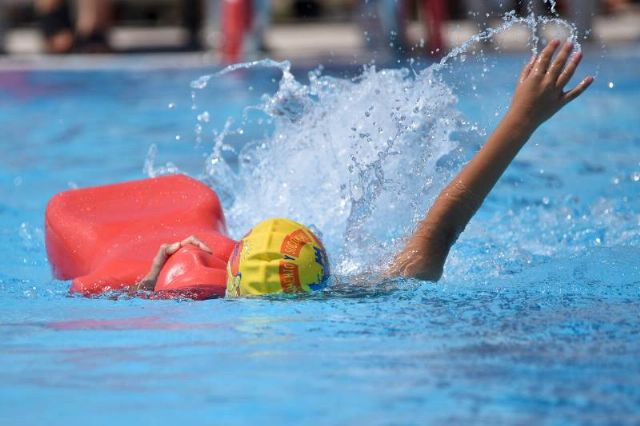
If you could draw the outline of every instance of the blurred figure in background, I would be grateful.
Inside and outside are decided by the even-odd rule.
[[[446,8],[446,2],[443,0],[420,0],[423,19],[425,27],[425,33],[427,37],[427,47],[429,55],[438,57],[444,54],[445,45],[443,33],[444,32],[443,25],[447,15]]]
[[[613,12],[622,12],[629,8],[632,2],[632,0],[607,0],[605,1],[608,11]],[[636,4],[639,0],[635,0]]]
[[[5,35],[7,30],[6,19],[6,15],[5,17],[6,12],[4,7],[0,4],[0,54],[4,54],[5,52]]]
[[[408,7],[410,2],[403,0],[364,0],[362,7],[361,18],[365,33],[365,41],[370,50],[379,49],[389,51],[396,57],[407,57],[411,52],[411,47],[407,37]],[[442,0],[418,0],[417,2],[424,25],[427,52],[433,56],[440,56],[444,49],[443,24],[446,13],[446,2]]]
[[[185,49],[190,50],[200,50],[202,47],[202,43],[200,30],[206,19],[203,19],[204,12],[202,3],[205,3],[200,0],[182,0],[182,23],[187,30],[187,40],[185,45]],[[207,2],[207,7],[214,2]]]
[[[513,8],[515,1],[509,0],[502,1],[498,0],[463,0],[464,7],[467,12],[467,17],[471,19],[475,22],[479,29],[483,29],[490,25],[491,20],[498,18],[503,13]]]
[[[220,13],[221,43],[221,54],[223,62],[228,63],[237,62],[246,56],[252,57],[259,53],[267,50],[264,40],[265,30],[270,20],[270,0],[222,0]]]
[[[111,0],[78,0],[74,2],[76,7],[76,25],[72,23],[69,3],[65,0],[36,0],[35,5],[45,40],[46,50],[50,53],[67,53],[74,51],[85,53],[105,53],[110,51],[106,36],[111,20]]]
[[[252,20],[252,24],[249,36],[250,50],[264,53],[268,51],[265,41],[265,33],[267,28],[270,23],[271,7],[271,0],[253,0]]]
[[[408,52],[408,43],[406,37],[406,26],[404,9],[402,0],[363,0],[360,16],[365,38],[365,42],[369,50],[376,51],[390,52],[395,56],[404,57]]]
[[[548,8],[553,8],[552,10],[556,12],[564,12],[568,20],[574,23],[578,31],[578,37],[589,40],[592,36],[593,18],[596,12],[597,0],[558,0],[556,5],[544,0],[532,0],[528,2],[521,2],[513,0],[464,0],[464,5],[469,15],[475,22],[479,29],[483,29],[491,25],[491,21],[499,18],[506,12],[520,6],[521,12],[523,14],[533,13],[538,16],[546,14]]]
[[[578,36],[583,39],[588,41],[593,39],[593,24],[594,16],[596,12],[597,0],[566,0],[562,3],[566,10],[567,18],[575,24],[578,31]]]

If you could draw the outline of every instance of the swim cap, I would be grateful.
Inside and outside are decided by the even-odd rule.
[[[320,289],[326,285],[329,275],[329,267],[326,252],[320,240],[306,227],[288,219],[277,218],[267,220],[258,224],[243,237],[236,246],[227,264],[227,276],[226,297],[233,297],[279,293],[288,293],[307,292]]]

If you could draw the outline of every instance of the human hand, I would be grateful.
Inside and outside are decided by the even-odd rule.
[[[208,253],[212,253],[211,249],[203,242],[194,235],[192,235],[181,241],[168,244],[161,245],[155,259],[162,258],[166,259],[177,251],[182,247],[189,244],[194,246]]]
[[[155,287],[155,284],[162,268],[170,256],[186,245],[190,244],[210,254],[212,253],[212,250],[203,242],[194,235],[192,235],[181,241],[172,243],[162,244],[152,262],[151,268],[149,272],[140,282],[133,286],[133,290],[138,291],[138,290],[153,291]]]
[[[594,79],[592,76],[588,76],[570,90],[564,91],[566,85],[572,77],[582,58],[582,52],[576,52],[569,58],[574,45],[567,41],[553,60],[553,56],[560,44],[559,40],[552,40],[538,56],[533,56],[528,64],[523,69],[519,79],[507,117],[527,132],[532,132],[545,121],[551,117],[569,102],[575,99],[580,95],[590,86]]]

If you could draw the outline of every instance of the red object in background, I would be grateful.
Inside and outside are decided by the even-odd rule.
[[[227,237],[224,215],[217,195],[208,187],[200,182],[183,175],[174,175],[150,179],[67,191],[55,195],[47,205],[45,226],[47,252],[54,276],[59,279],[74,279],[70,291],[90,296],[110,290],[120,290],[139,281],[149,271],[151,263],[161,244],[180,241],[191,235],[196,235],[212,249],[213,254],[206,253],[192,246],[185,246],[169,258],[161,272],[155,290],[167,296],[181,295],[199,300],[224,295],[226,284],[226,263],[236,243]]]
[[[245,33],[251,28],[252,22],[252,5],[251,0],[223,0],[221,10],[221,17],[222,21],[221,26],[223,42],[222,43],[222,58],[225,63],[233,63],[237,62],[241,59]]]
[[[422,6],[425,19],[425,32],[427,36],[429,53],[434,56],[442,56],[444,49],[444,41],[442,28],[445,18],[445,4],[444,0],[422,0]]]

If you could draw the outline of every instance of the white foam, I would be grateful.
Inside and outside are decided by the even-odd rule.
[[[277,92],[263,96],[261,104],[255,107],[272,123],[273,131],[265,138],[251,141],[240,149],[227,142],[227,137],[241,129],[230,118],[214,139],[212,151],[206,161],[206,178],[225,201],[229,227],[233,236],[239,237],[258,222],[269,217],[284,216],[315,227],[321,234],[332,255],[338,273],[355,273],[387,257],[397,244],[397,240],[411,231],[455,169],[456,162],[438,168],[438,161],[454,151],[460,142],[459,136],[477,129],[464,121],[457,107],[457,97],[441,77],[441,71],[454,65],[452,59],[465,54],[477,43],[489,39],[517,24],[525,23],[531,32],[530,43],[534,53],[538,45],[537,27],[551,23],[565,25],[572,41],[576,42],[575,27],[556,17],[517,16],[509,11],[500,26],[486,29],[454,49],[439,62],[419,72],[407,69],[377,69],[371,65],[354,79],[343,79],[324,75],[319,71],[310,72],[308,85],[299,82],[291,72],[290,63],[265,60],[233,65],[215,74],[203,76],[192,82],[193,108],[197,110],[196,97],[205,96],[209,81],[239,69],[262,67],[278,68],[282,73]],[[226,151],[237,151],[238,167],[230,165],[222,154]],[[147,173],[153,174],[152,165]]]

